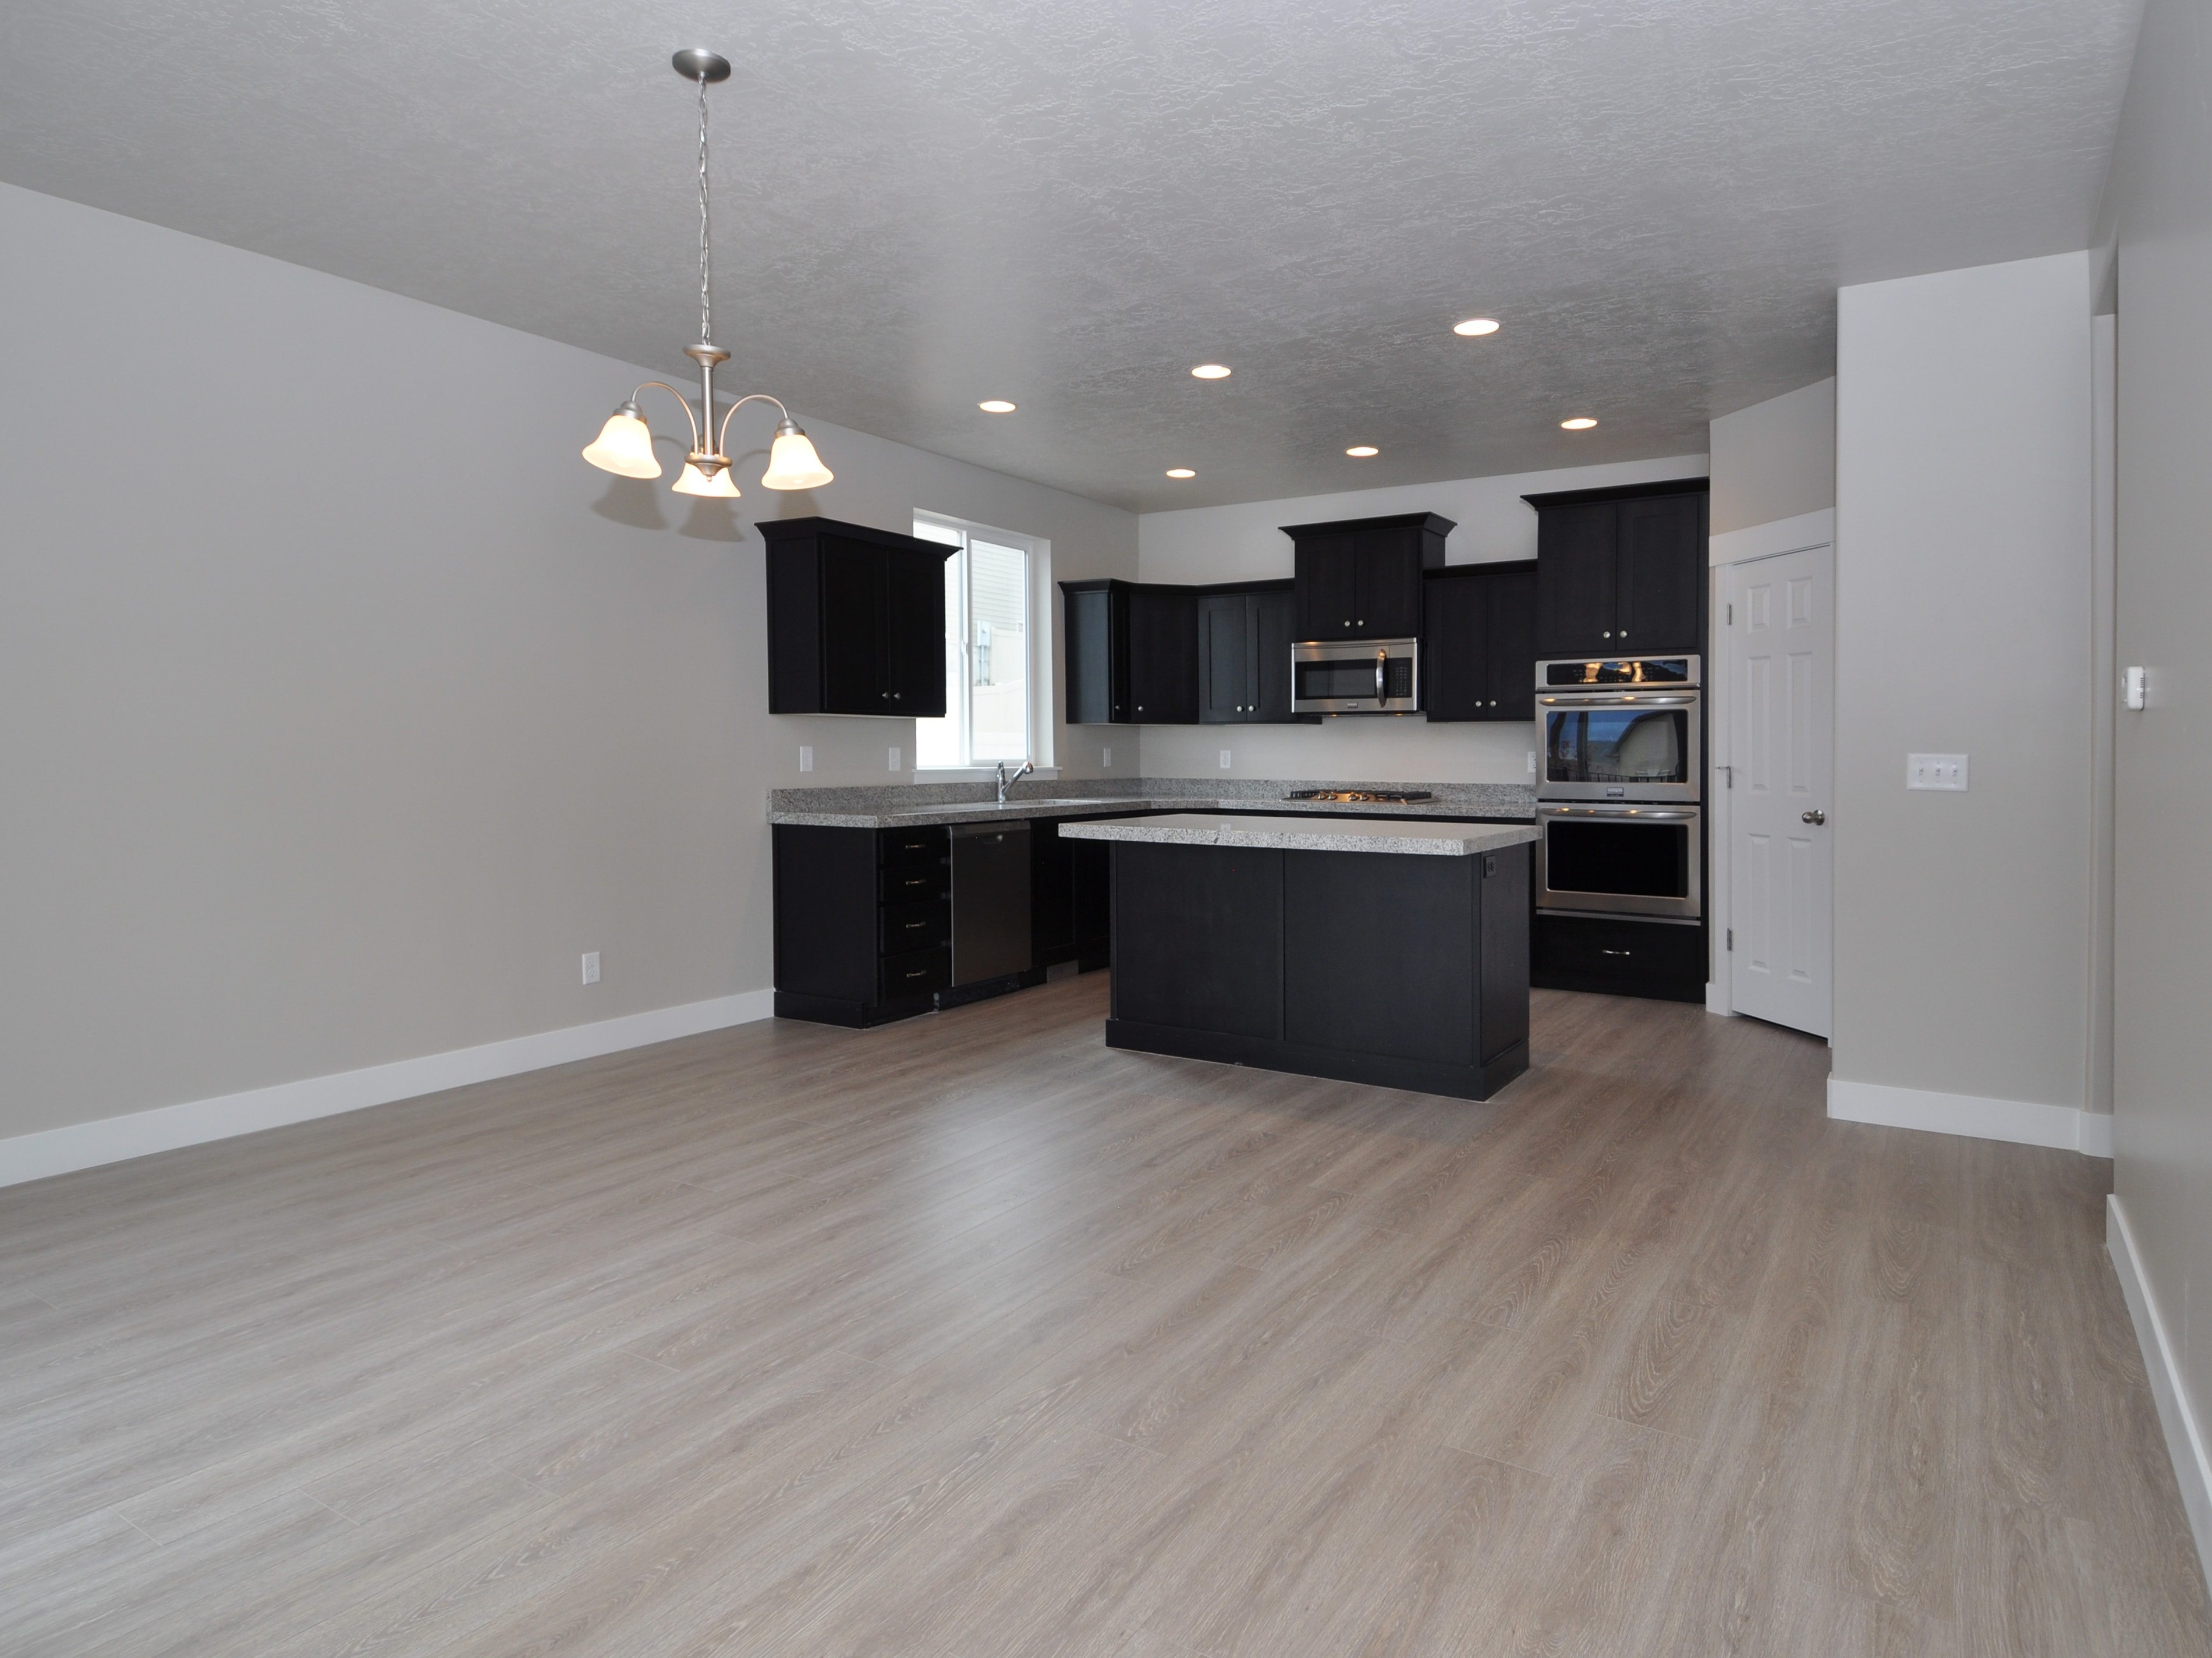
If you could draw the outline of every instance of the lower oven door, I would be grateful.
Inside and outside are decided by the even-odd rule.
[[[1539,806],[1537,813],[1537,908],[1543,910],[1694,920],[1702,917],[1702,814],[1698,806],[1605,805]]]

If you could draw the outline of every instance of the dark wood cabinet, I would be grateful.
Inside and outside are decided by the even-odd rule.
[[[1604,915],[1580,916],[1544,911],[1534,915],[1530,982],[1542,987],[1699,1003],[1705,1001],[1708,965],[1705,928],[1700,924]]]
[[[1699,651],[1705,631],[1706,479],[1524,496],[1540,517],[1535,635],[1536,654],[1544,659]]]
[[[1705,495],[1697,494],[1625,501],[1620,507],[1616,641],[1632,651],[1698,649],[1705,634],[1704,582],[1708,566],[1705,530]]]
[[[1526,720],[1534,719],[1535,562],[1527,561],[1448,567],[1426,577],[1422,653],[1425,714],[1431,721]]]
[[[1521,844],[1474,858],[1413,857],[1349,852],[1285,851],[1123,841],[1114,846],[1113,982],[1107,1046],[1242,1064],[1465,1098],[1486,1098],[1528,1066],[1529,848]]]
[[[1296,617],[1296,600],[1291,584],[1285,582],[1255,587],[1206,592],[1198,598],[1199,677],[1201,698],[1198,718],[1201,723],[1288,723],[1292,721],[1290,660]]]
[[[1072,725],[1126,723],[1130,720],[1128,639],[1128,592],[1132,584],[1109,580],[1062,581],[1066,720]]]
[[[1061,838],[1057,832],[1060,823],[1072,819],[1037,819],[1031,822],[1032,880],[1032,956],[1037,969],[1073,960],[1083,972],[1110,964],[1110,846],[1105,842]]]
[[[774,883],[775,1003],[776,1015],[848,1026],[867,1026],[929,1011],[951,981],[951,872],[949,831],[942,826],[885,830],[778,824],[773,827]]]
[[[1422,572],[1443,565],[1445,540],[1454,523],[1431,513],[1283,527],[1294,544],[1297,638],[1302,640],[1415,638],[1421,632]]]
[[[1139,583],[1130,592],[1128,610],[1129,694],[1132,716],[1137,723],[1195,723],[1199,717],[1198,633],[1197,598],[1192,589]]]
[[[1200,716],[1197,589],[1106,580],[1061,582],[1066,662],[1065,691],[1069,724],[1195,723]]]
[[[758,525],[765,544],[769,713],[927,717],[945,714],[945,627],[943,564],[951,547],[819,517],[766,521]]]

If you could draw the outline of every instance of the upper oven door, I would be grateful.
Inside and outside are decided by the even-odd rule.
[[[1360,641],[1302,642],[1292,645],[1292,710],[1300,714],[1403,714],[1419,710],[1418,641],[1408,639]]]
[[[1536,699],[1543,737],[1538,797],[1546,800],[1696,802],[1701,798],[1702,720],[1698,693],[1693,691],[1540,692]]]

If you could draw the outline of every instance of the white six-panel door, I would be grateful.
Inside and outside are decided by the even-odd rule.
[[[1833,549],[1823,547],[1731,566],[1732,619],[1725,629],[1730,726],[1729,838],[1731,1005],[1735,1011],[1823,1036],[1832,1035],[1832,823],[1826,821],[1832,801],[1833,702]]]

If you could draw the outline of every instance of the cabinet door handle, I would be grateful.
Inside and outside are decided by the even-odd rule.
[[[1602,636],[1607,639],[1611,639],[1613,635],[1612,630],[1608,629],[1603,631]]]
[[[893,700],[901,700],[902,694],[894,693],[891,695]]]
[[[1617,949],[1601,947],[1601,953],[1609,956],[1619,957],[1627,957],[1632,954],[1632,950]]]

